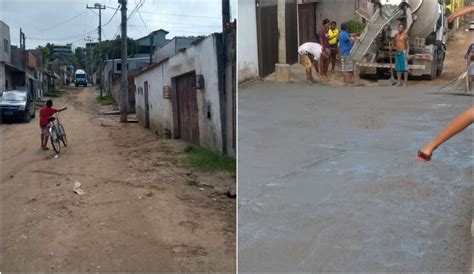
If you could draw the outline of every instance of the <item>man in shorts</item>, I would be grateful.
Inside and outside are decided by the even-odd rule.
[[[59,109],[52,108],[53,104],[52,100],[47,100],[46,104],[47,105],[40,109],[40,117],[39,122],[41,130],[41,147],[44,151],[50,149],[47,147],[48,139],[48,125],[49,123],[48,118],[54,114],[65,110],[68,108],[66,107]]]
[[[301,63],[305,69],[307,79],[306,82],[311,85],[318,82],[312,77],[312,67],[314,66],[317,73],[319,72],[318,67],[318,62],[320,61],[322,50],[321,44],[311,42],[307,42],[298,47],[298,52],[300,56]]]
[[[395,58],[395,70],[397,74],[397,86],[401,86],[401,80],[402,72],[404,75],[404,81],[403,86],[405,87],[407,86],[408,70],[408,60],[407,62],[409,44],[408,46],[408,37],[404,26],[401,22],[398,27],[398,31],[394,38],[394,42],[396,51]]]
[[[341,26],[341,31],[339,35],[339,46],[341,58],[341,69],[343,73],[344,78],[344,82],[346,85],[350,84],[353,80],[353,61],[348,59],[351,50],[353,46],[352,42],[357,34],[352,34],[347,32],[347,26],[344,22]]]

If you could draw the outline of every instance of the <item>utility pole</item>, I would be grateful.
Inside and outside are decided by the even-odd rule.
[[[20,44],[21,54],[22,58],[21,59],[22,64],[21,64],[23,69],[27,68],[26,67],[26,53],[25,38],[25,34],[23,33],[21,27],[20,30]],[[25,86],[26,84],[26,78],[25,80]]]
[[[226,30],[226,26],[230,21],[230,1],[228,0],[222,0],[222,19],[223,21],[222,23],[224,34]]]
[[[154,48],[153,43],[154,45],[154,38],[153,33],[150,33],[150,42],[149,57],[149,64],[153,63],[152,62],[152,60]]]
[[[92,77],[92,59],[91,48],[93,39],[89,36],[83,39],[87,42],[89,42],[89,46],[88,47],[86,42],[86,45],[88,57],[88,71],[89,77]]]
[[[101,63],[100,61],[99,76],[99,82],[100,98],[104,97],[103,96],[103,86],[101,74],[102,62],[101,43],[101,36],[102,32],[101,21],[101,10],[105,9],[106,8],[105,5],[102,5],[98,3],[95,3],[94,6],[90,7],[87,4],[86,7],[88,9],[98,9],[99,11],[99,24],[98,28],[99,42],[99,56]]]
[[[119,4],[121,4],[121,37],[122,41],[121,46],[121,85],[120,108],[120,123],[127,123],[128,105],[128,81],[127,77],[128,73],[127,62],[127,0],[118,0]]]
[[[289,82],[290,74],[290,67],[287,63],[286,52],[286,19],[285,15],[286,11],[286,0],[278,0],[277,5],[278,32],[279,36],[279,42],[278,46],[279,52],[278,56],[279,56],[277,65],[275,63],[276,81],[279,82]]]

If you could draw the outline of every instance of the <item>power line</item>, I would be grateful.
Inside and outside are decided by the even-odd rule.
[[[138,10],[138,13],[140,18],[144,25],[147,30],[147,32],[150,32],[150,30],[147,25],[143,19],[142,15],[141,14],[140,10]],[[143,3],[142,6],[145,2],[145,0],[143,0]]]
[[[162,15],[169,16],[187,17],[197,18],[214,19],[221,19],[221,17],[202,16],[193,15],[175,14],[165,13],[161,13],[146,11],[141,11],[141,13],[150,14]],[[107,8],[109,8],[108,6]]]
[[[116,9],[114,13],[107,23],[103,25],[103,27],[107,26],[112,20],[114,18],[121,6],[120,4]]]
[[[221,19],[221,17],[218,17],[202,16],[189,15],[177,14],[165,13],[161,13],[146,11],[142,11],[142,13],[154,14],[159,15],[171,16],[186,17],[198,18],[215,19]]]
[[[135,7],[131,12],[127,18],[127,20],[131,18],[136,11],[140,8],[143,3],[142,4],[142,0],[140,0],[136,5]]]
[[[86,13],[86,11],[82,12],[81,13],[74,16],[73,17],[61,22],[49,27],[42,30],[39,31],[41,32],[46,31],[55,27],[59,25],[63,24],[72,20]]]
[[[84,35],[92,33],[96,31],[96,29],[94,29],[92,30],[82,34],[71,36],[59,38],[46,38],[32,37],[28,37],[29,40],[65,40],[74,39],[76,38],[86,36]]]
[[[219,27],[219,28],[221,27],[220,23],[219,25],[203,25],[189,24],[185,24],[175,23],[167,21],[153,20],[146,20],[146,22],[154,22],[166,25],[166,24],[170,25],[185,26],[202,27]]]

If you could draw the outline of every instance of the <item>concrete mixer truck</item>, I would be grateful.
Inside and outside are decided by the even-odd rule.
[[[367,22],[366,26],[360,37],[353,46],[349,58],[357,63],[361,75],[377,75],[378,79],[385,78],[393,67],[394,53],[390,49],[390,43],[393,43],[393,38],[398,28],[399,23],[404,23],[409,39],[409,51],[408,55],[409,71],[412,76],[419,76],[429,80],[434,79],[442,73],[446,49],[445,40],[444,6],[443,1],[433,0],[369,0],[364,16]]]

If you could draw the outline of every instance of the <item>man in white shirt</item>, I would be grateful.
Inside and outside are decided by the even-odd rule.
[[[322,51],[322,47],[319,43],[308,42],[299,46],[298,51],[300,56],[301,64],[304,66],[307,78],[307,83],[309,84],[318,83],[312,76],[312,66],[314,65],[316,71],[319,76],[319,72],[318,65],[321,55]]]

